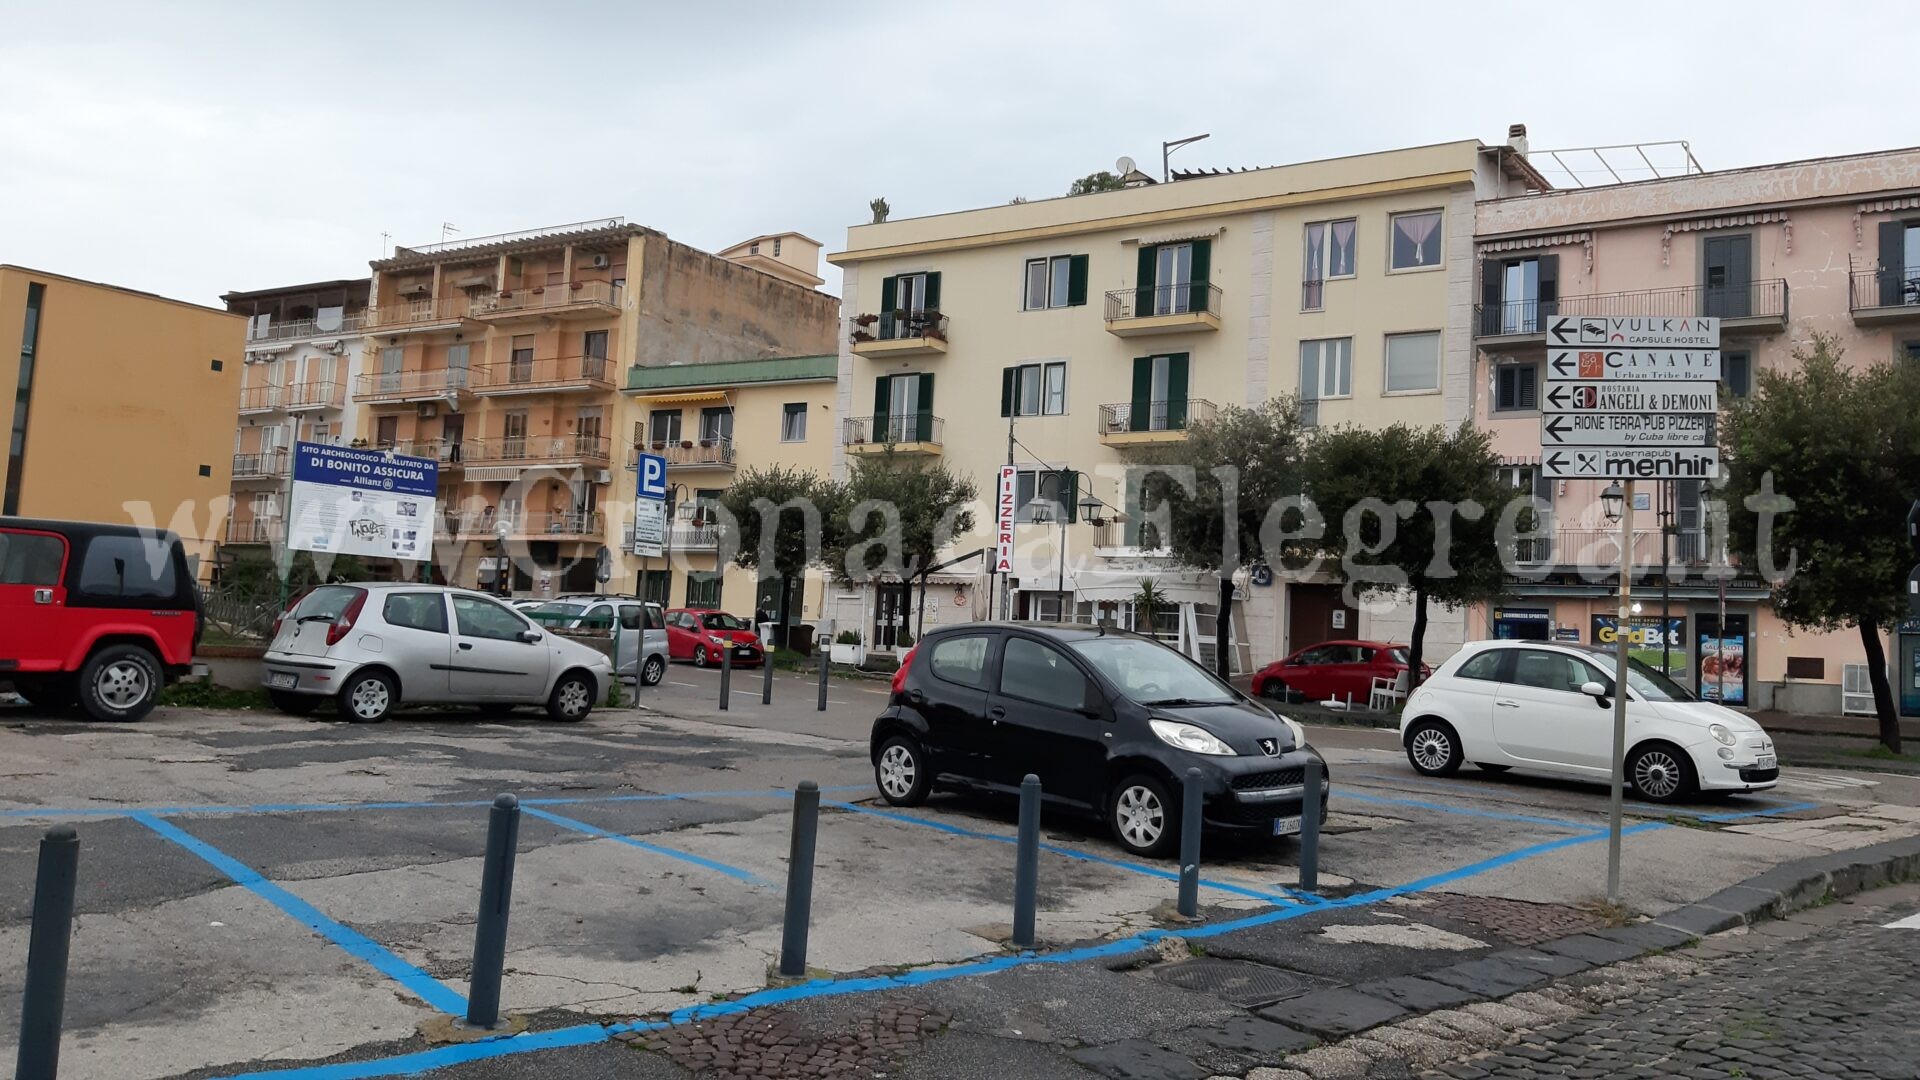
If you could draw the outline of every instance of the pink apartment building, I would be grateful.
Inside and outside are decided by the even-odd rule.
[[[1611,637],[1617,581],[1580,574],[1578,565],[1613,566],[1618,546],[1597,498],[1604,482],[1540,477],[1540,399],[1544,392],[1545,322],[1549,315],[1716,316],[1722,320],[1723,400],[1750,393],[1758,372],[1792,365],[1792,351],[1820,332],[1836,335],[1850,363],[1920,362],[1920,149],[1905,149],[1494,199],[1477,204],[1478,289],[1473,318],[1476,359],[1471,396],[1472,418],[1493,432],[1509,481],[1553,503],[1552,539],[1525,544],[1528,574],[1515,574],[1507,601],[1475,614],[1471,631],[1481,637],[1553,638],[1591,643]],[[1723,602],[1717,579],[1702,577],[1717,548],[1708,521],[1714,485],[1700,481],[1639,483],[1633,546],[1640,654],[1658,666],[1663,652],[1676,679],[1713,697],[1723,683],[1727,705],[1811,712],[1871,711],[1859,633],[1791,633],[1768,609],[1766,584],[1747,568],[1729,581]],[[1896,626],[1886,645],[1897,702],[1905,715],[1920,715],[1920,619]],[[1661,623],[1661,565],[1672,568],[1670,617]]]

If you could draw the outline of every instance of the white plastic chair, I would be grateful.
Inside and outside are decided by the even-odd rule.
[[[1392,679],[1377,677],[1372,679],[1368,706],[1370,710],[1380,712],[1389,711],[1406,697],[1409,678],[1409,674],[1404,671]]]

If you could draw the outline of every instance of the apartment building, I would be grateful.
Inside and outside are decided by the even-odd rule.
[[[595,589],[595,557],[603,546],[615,552],[615,582],[636,580],[638,561],[619,553],[633,495],[634,475],[626,469],[639,407],[621,391],[630,368],[821,353],[831,348],[837,301],[787,278],[680,244],[657,231],[614,218],[394,250],[392,257],[372,262],[365,369],[352,385],[359,441],[440,461],[442,527],[436,536],[435,575],[456,584],[535,595]]]
[[[245,321],[219,309],[20,266],[0,265],[0,385],[15,388],[8,403],[11,436],[0,472],[0,514],[156,526],[176,531],[204,574],[210,571],[229,492],[231,417],[240,377]]]
[[[223,535],[225,547],[236,554],[245,549],[266,549],[284,542],[291,476],[292,446],[299,441],[348,445],[358,436],[355,411],[347,407],[347,389],[361,373],[370,278],[358,278],[223,294],[227,310],[246,318],[246,353],[241,375],[232,458],[233,508]]]
[[[831,469],[838,426],[835,422],[837,355],[822,355],[629,368],[625,388],[637,410],[630,468],[643,451],[666,459],[672,514],[662,556],[640,558],[638,593],[669,607],[710,607],[744,615],[782,612],[782,584],[721,559],[720,527],[712,506],[738,474],[752,467],[780,465],[825,476]],[[787,625],[817,621],[823,614],[824,576],[817,568],[791,587],[785,608]]]
[[[1751,393],[1757,372],[1790,367],[1793,351],[1819,332],[1837,337],[1849,363],[1920,362],[1920,150],[1907,149],[1490,199],[1477,207],[1475,251],[1479,264],[1473,332],[1476,358],[1471,390],[1474,420],[1492,430],[1511,483],[1552,503],[1551,536],[1528,546],[1532,573],[1512,580],[1509,600],[1477,614],[1475,637],[1547,637],[1591,643],[1613,617],[1617,580],[1583,580],[1579,564],[1616,565],[1619,544],[1598,503],[1600,482],[1541,478],[1539,408],[1544,379],[1544,321],[1552,315],[1717,316],[1722,325],[1723,401]],[[1708,521],[1712,484],[1640,482],[1632,556],[1647,652],[1663,653],[1675,677],[1713,699],[1724,685],[1727,704],[1815,712],[1872,709],[1858,633],[1793,634],[1770,613],[1766,584],[1745,567],[1727,585],[1723,604],[1718,580],[1701,577],[1718,550]],[[1920,621],[1898,626],[1888,649],[1902,712],[1920,716]],[[1664,575],[1670,602],[1664,625],[1660,593]]]
[[[1139,546],[1139,508],[1128,505],[1121,475],[1123,449],[1144,440],[1176,440],[1217,409],[1299,392],[1311,423],[1462,423],[1470,416],[1474,202],[1543,184],[1511,148],[1461,142],[1222,174],[1182,174],[1170,184],[1141,181],[1121,190],[855,226],[832,262],[842,268],[847,321],[839,355],[841,434],[835,465],[878,451],[936,456],[974,479],[983,501],[991,498],[1012,430],[1020,507],[1013,611],[1017,617],[1131,618],[1141,581],[1153,579],[1177,607],[1158,629],[1198,657],[1210,651],[1217,584]],[[1260,574],[1230,617],[1238,667],[1332,636],[1404,637],[1412,619],[1406,604],[1359,612],[1343,604],[1334,581],[1275,583]],[[891,646],[898,603],[888,588],[844,593],[835,610],[838,626],[862,626],[873,648]],[[977,559],[948,568],[953,595],[927,622],[973,618],[987,602]],[[1429,630],[1437,652],[1464,637],[1463,613]],[[993,516],[982,507],[979,531],[953,548],[956,555],[987,545]],[[1082,519],[1079,504],[1091,499],[1101,523]]]
[[[735,261],[811,289],[818,289],[825,281],[817,272],[822,246],[819,242],[796,232],[761,235],[718,252],[719,257]]]

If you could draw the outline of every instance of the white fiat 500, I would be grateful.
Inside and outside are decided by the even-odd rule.
[[[1412,766],[1424,776],[1447,776],[1468,762],[1493,773],[1518,768],[1605,781],[1611,776],[1614,657],[1610,651],[1538,641],[1488,641],[1468,644],[1408,697],[1401,721],[1401,738]],[[1764,790],[1775,786],[1779,770],[1773,741],[1755,721],[1738,712],[1700,699],[1656,670],[1630,660],[1626,714],[1626,780],[1642,798],[1655,802],[1678,802],[1698,793],[1726,793]]]

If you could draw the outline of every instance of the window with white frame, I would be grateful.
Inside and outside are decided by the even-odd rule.
[[[1303,279],[1311,282],[1355,276],[1355,260],[1356,219],[1349,218],[1334,221],[1310,223],[1305,227],[1305,264],[1303,268]]]
[[[783,407],[781,427],[781,441],[790,443],[805,442],[807,437],[807,404],[803,402],[797,403],[786,403]]]
[[[1430,210],[1392,215],[1390,219],[1390,269],[1400,270],[1429,268],[1440,265],[1443,235],[1441,210]]]
[[[1065,411],[1066,362],[1061,361],[1018,365],[1004,369],[1001,416],[1062,415]]]
[[[1023,306],[1024,310],[1040,310],[1085,304],[1087,261],[1086,255],[1058,255],[1026,260],[1025,267]]]
[[[1438,332],[1387,335],[1386,340],[1385,371],[1385,392],[1390,393],[1430,391],[1439,389],[1440,336]]]
[[[1351,337],[1300,342],[1300,397],[1304,400],[1316,400],[1351,397]]]

